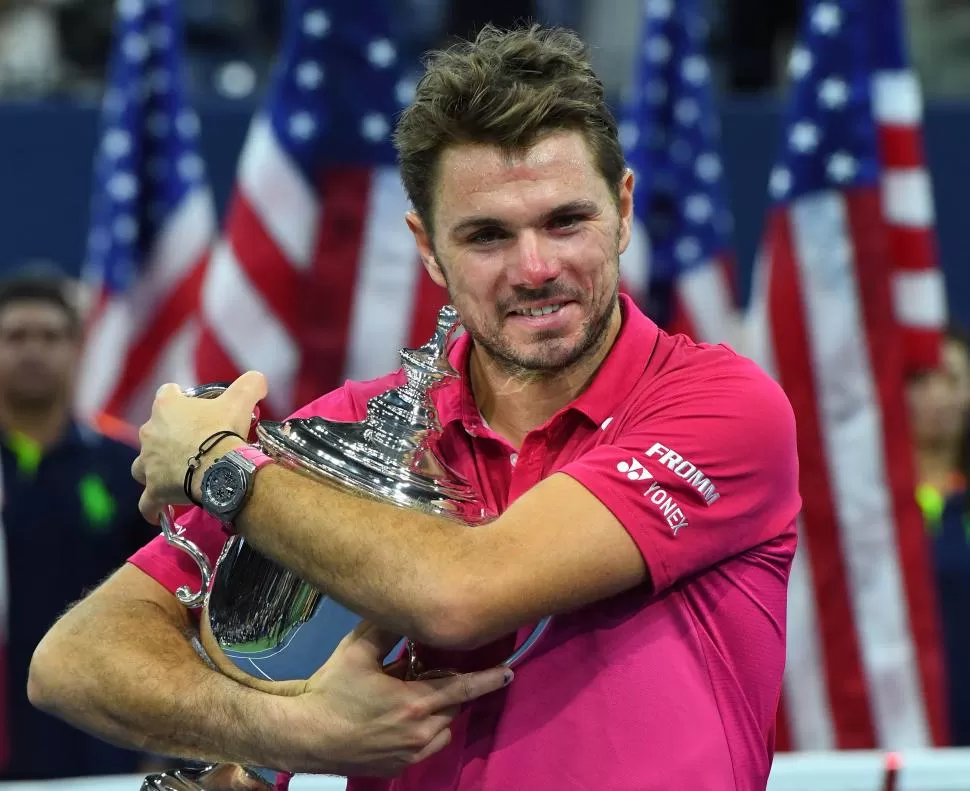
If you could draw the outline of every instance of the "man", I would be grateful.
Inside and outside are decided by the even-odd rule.
[[[970,609],[970,513],[967,496],[967,477],[970,466],[970,337],[959,328],[952,326],[945,341],[939,368],[912,376],[907,383],[907,397],[912,427],[919,484],[916,494],[932,539],[937,588],[948,671],[950,743],[956,746],[970,746],[970,680],[965,671],[970,659],[970,639],[966,630],[967,614]]]
[[[3,779],[44,779],[88,774],[135,771],[138,754],[109,746],[30,706],[26,693],[29,662],[37,644],[62,612],[147,540],[151,529],[138,513],[139,486],[130,479],[129,468],[137,453],[133,447],[72,418],[73,385],[80,344],[80,318],[68,294],[66,280],[51,275],[22,275],[0,283],[0,461],[3,471],[3,516],[7,553],[6,573],[9,598],[6,686],[8,691],[10,759],[0,772]]]
[[[774,721],[783,670],[786,590],[799,504],[793,416],[781,390],[751,363],[725,349],[665,335],[617,291],[619,256],[631,237],[633,176],[624,166],[615,123],[579,38],[562,30],[486,30],[474,41],[435,56],[396,132],[402,176],[415,210],[406,217],[430,276],[448,289],[466,331],[449,352],[461,379],[434,394],[443,429],[439,449],[443,462],[469,480],[499,518],[475,529],[346,494],[270,463],[259,467],[233,521],[248,542],[384,627],[476,663],[507,635],[552,613],[552,625],[506,689],[475,701],[450,723],[441,719],[425,730],[427,758],[390,781],[352,778],[351,789],[764,789],[772,757]],[[245,434],[252,408],[267,392],[262,375],[249,372],[213,401],[187,399],[174,384],[160,389],[133,473],[146,483],[141,510],[151,516],[163,502],[182,502],[186,461],[204,439],[223,429]],[[71,662],[72,682],[56,678],[77,639],[94,627],[69,613],[34,660],[39,703],[102,732],[124,719],[142,739],[169,719],[148,693],[120,700],[135,687],[123,676],[95,693],[90,662]],[[291,771],[326,771],[327,753],[294,755],[293,744],[306,746],[298,700],[280,698],[258,711],[273,724],[257,757],[243,732],[202,745],[184,739],[182,749],[266,762]],[[367,383],[349,383],[299,413],[359,420],[371,396],[403,382],[400,373]],[[180,580],[174,554],[158,543],[135,555],[133,562],[171,591]],[[220,523],[198,509],[184,522],[186,535],[216,551],[223,541]],[[190,481],[192,497],[210,503],[200,484],[217,459],[242,443],[231,438],[219,442]],[[243,692],[212,697],[212,684],[202,698],[224,711],[246,712]],[[201,732],[204,709],[182,701],[188,725]],[[183,672],[173,657],[168,672]]]

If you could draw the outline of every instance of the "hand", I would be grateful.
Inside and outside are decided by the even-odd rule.
[[[296,737],[283,761],[288,771],[363,776],[391,777],[446,747],[451,738],[449,726],[463,704],[509,684],[514,672],[504,667],[426,681],[403,681],[382,669],[382,660],[401,639],[365,621],[342,641],[328,662],[307,681],[303,694],[279,700],[286,710],[286,732]]]
[[[202,399],[186,396],[176,384],[165,384],[157,391],[150,418],[139,430],[140,451],[132,466],[132,476],[146,487],[138,504],[142,514],[150,523],[157,524],[159,512],[164,505],[177,505],[190,502],[184,492],[183,485],[189,459],[196,455],[200,444],[215,433],[224,430],[233,431],[243,437],[248,436],[253,412],[256,405],[267,393],[266,379],[261,373],[251,371],[237,378],[224,393],[213,399]],[[232,437],[219,444],[202,459],[203,465],[192,475],[196,493],[206,465],[230,448],[244,443]]]

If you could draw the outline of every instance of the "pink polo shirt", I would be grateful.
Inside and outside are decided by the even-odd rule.
[[[754,791],[766,787],[774,746],[774,726],[784,664],[787,579],[796,542],[795,517],[799,509],[794,418],[779,387],[749,361],[720,346],[701,345],[662,332],[624,296],[622,330],[586,392],[527,436],[517,451],[484,425],[465,379],[438,392],[436,402],[444,428],[440,446],[444,460],[478,488],[489,507],[499,512],[545,477],[560,471],[576,479],[612,511],[639,547],[653,583],[554,618],[546,635],[522,664],[509,688],[468,704],[454,722],[449,746],[392,781],[358,778],[348,784],[353,791],[602,791]],[[368,398],[403,381],[398,373],[374,381],[348,384],[307,406],[299,415],[322,414],[334,419],[361,419]],[[172,591],[183,583],[198,583],[192,562],[158,538],[130,560]],[[187,534],[215,558],[224,538],[217,524],[197,510],[184,520]],[[471,342],[465,334],[449,354],[458,371],[465,371]]]

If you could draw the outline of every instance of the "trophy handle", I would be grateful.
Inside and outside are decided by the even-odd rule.
[[[455,675],[459,675],[459,671],[448,669],[425,671],[422,666],[418,653],[418,646],[410,639],[405,640],[407,668],[405,678],[410,681],[417,680],[425,680]],[[501,664],[513,669],[529,653],[547,629],[552,619],[550,615],[540,620],[534,627],[526,639]]]
[[[201,576],[201,586],[198,592],[193,592],[187,584],[177,589],[176,596],[180,603],[189,608],[196,609],[204,606],[212,575],[212,567],[206,556],[195,543],[181,536],[175,525],[174,509],[167,504],[158,515],[162,533],[166,542],[189,555],[199,568]],[[190,397],[209,399],[217,397],[229,387],[228,383],[211,383],[183,390],[183,394]]]
[[[195,543],[185,538],[179,534],[175,526],[174,511],[171,506],[166,506],[159,514],[159,520],[164,538],[167,543],[181,550],[190,556],[199,568],[201,576],[201,586],[198,592],[193,593],[188,585],[180,586],[175,593],[180,603],[189,608],[196,609],[204,606],[212,575],[212,568],[206,556]]]

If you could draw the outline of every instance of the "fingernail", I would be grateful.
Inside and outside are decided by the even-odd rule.
[[[506,686],[510,684],[514,677],[513,670],[507,669],[504,674],[503,679],[503,685]]]

